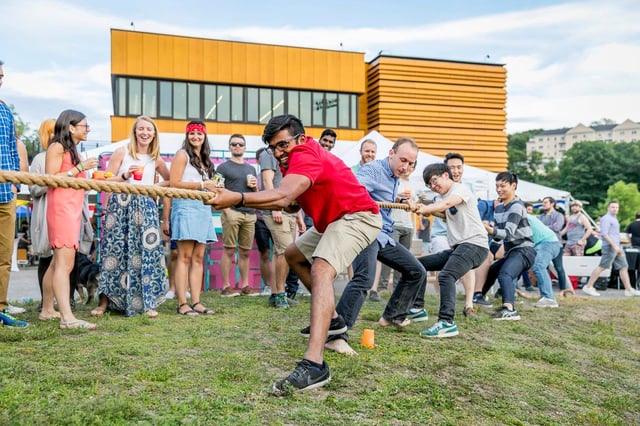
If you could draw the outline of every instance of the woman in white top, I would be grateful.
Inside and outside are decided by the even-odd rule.
[[[150,196],[113,193],[108,198],[106,215],[104,221],[104,231],[101,243],[101,272],[99,290],[99,306],[91,312],[95,316],[102,316],[106,310],[122,312],[127,316],[144,313],[150,318],[155,318],[158,314],[155,308],[165,301],[165,286],[164,249],[160,233],[158,209],[154,198]],[[135,184],[152,185],[156,183],[156,174],[159,174],[168,184],[169,172],[166,164],[159,154],[158,129],[153,119],[140,115],[132,126],[130,144],[116,150],[108,163],[107,171],[114,175],[110,180]]]
[[[203,260],[206,244],[217,240],[211,216],[211,207],[199,200],[181,199],[173,199],[171,209],[171,238],[177,241],[178,253],[178,259],[175,269],[176,296],[178,301],[177,314],[193,316],[200,314],[208,315],[214,313],[200,302],[203,272]],[[199,189],[203,190],[215,188],[215,184],[211,179],[215,173],[214,166],[209,157],[210,149],[205,124],[201,121],[192,121],[187,124],[185,139],[181,148],[176,154],[171,164],[170,183],[172,187],[195,190]],[[186,296],[187,282],[189,286],[191,295],[191,305],[187,304]]]

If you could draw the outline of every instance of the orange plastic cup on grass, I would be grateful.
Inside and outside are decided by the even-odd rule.
[[[364,329],[363,332],[361,345],[366,348],[373,349],[375,348],[374,335],[374,330],[372,329]]]

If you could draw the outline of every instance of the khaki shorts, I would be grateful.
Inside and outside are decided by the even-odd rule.
[[[271,215],[264,214],[263,217],[265,223],[270,232],[273,243],[273,250],[276,255],[280,255],[284,254],[285,250],[294,240],[296,225],[295,216],[282,214],[282,223],[276,223]]]
[[[221,215],[221,219],[223,239],[223,246],[226,248],[233,248],[238,247],[245,250],[251,250],[253,245],[255,230],[256,214],[249,214],[236,211],[232,209],[226,209]]]
[[[361,212],[353,214],[348,214],[330,224],[322,235],[313,227],[296,239],[295,244],[309,262],[313,263],[313,258],[322,258],[335,268],[336,274],[345,270],[353,261],[358,254],[373,242],[380,233],[382,228],[382,219],[380,215],[367,212]]]

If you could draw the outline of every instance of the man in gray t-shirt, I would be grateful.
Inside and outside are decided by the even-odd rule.
[[[238,262],[242,288],[241,295],[256,296],[260,293],[249,285],[249,255],[253,245],[255,230],[256,214],[255,209],[239,205],[222,210],[221,218],[224,252],[221,261],[221,268],[223,287],[221,297],[232,297],[240,294],[230,286],[229,276],[237,247],[239,257]],[[246,142],[244,136],[236,133],[229,138],[229,149],[231,153],[231,159],[221,164],[216,171],[225,177],[225,188],[244,193],[258,190],[256,172],[255,168],[244,160],[244,154],[246,150]]]
[[[425,183],[431,190],[439,194],[442,198],[431,204],[414,206],[414,211],[419,214],[426,215],[437,213],[445,213],[448,241],[451,248],[431,255],[422,257],[418,259],[427,271],[440,271],[438,278],[440,289],[440,305],[437,322],[431,327],[419,333],[424,337],[451,337],[458,334],[458,329],[454,320],[456,297],[455,282],[468,272],[483,263],[489,253],[487,233],[481,220],[477,206],[477,202],[471,190],[463,184],[454,182],[449,167],[444,162],[427,165],[423,172]]]

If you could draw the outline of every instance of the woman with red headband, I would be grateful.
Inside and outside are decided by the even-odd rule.
[[[144,313],[150,318],[155,318],[159,315],[155,308],[165,301],[165,273],[163,264],[164,250],[160,233],[158,209],[154,197],[142,195],[113,193],[108,198],[107,211],[104,221],[104,233],[101,242],[101,271],[99,289],[99,306],[91,312],[92,316],[102,316],[106,310],[121,312],[128,316]],[[169,172],[166,164],[159,153],[158,129],[154,121],[147,116],[139,116],[132,126],[129,144],[116,150],[110,159],[106,170],[114,175],[110,180],[135,184],[154,185],[157,173],[168,183]]]
[[[211,207],[198,200],[180,199],[173,199],[171,210],[171,238],[177,241],[178,251],[178,260],[175,268],[176,290],[176,295],[178,303],[177,313],[182,315],[195,316],[199,314],[208,315],[214,313],[200,302],[203,272],[203,260],[206,243],[217,241],[215,231],[211,217]],[[186,135],[182,147],[176,154],[171,164],[170,177],[170,184],[172,187],[195,190],[215,189],[215,183],[211,180],[215,171],[214,166],[209,157],[210,153],[210,148],[206,132],[206,125],[201,121],[190,121],[186,127]],[[186,295],[187,283],[189,283],[192,305],[187,304]]]

